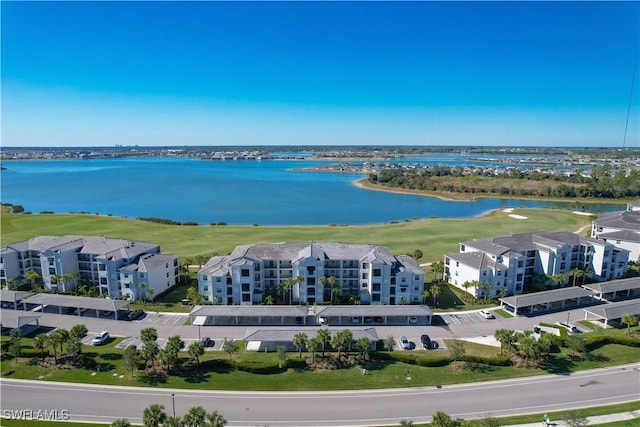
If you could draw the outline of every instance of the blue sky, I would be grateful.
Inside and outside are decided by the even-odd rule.
[[[640,3],[632,2],[179,2],[1,2],[2,146],[195,145],[473,145],[622,146],[630,96],[632,103],[626,146],[639,146],[639,74],[631,94],[633,72],[640,48]]]

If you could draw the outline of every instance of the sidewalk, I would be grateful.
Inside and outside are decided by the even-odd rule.
[[[627,412],[587,417],[588,421],[588,425],[604,424],[613,422],[624,421],[635,419],[640,419],[640,410]],[[514,425],[508,427],[544,427],[544,423],[539,422],[535,423]],[[566,423],[562,420],[553,421],[548,425],[551,427],[565,427]]]

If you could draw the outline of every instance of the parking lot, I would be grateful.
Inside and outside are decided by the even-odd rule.
[[[490,322],[495,320],[493,319],[487,319],[479,312],[469,312],[471,313],[453,314],[448,315],[446,314],[441,314],[441,317],[447,325],[457,325],[474,323],[483,322]]]
[[[147,313],[144,317],[136,321],[142,323],[147,323],[151,325],[159,325],[178,326],[183,325],[187,322],[188,318],[188,314],[179,313],[175,314],[171,313]]]

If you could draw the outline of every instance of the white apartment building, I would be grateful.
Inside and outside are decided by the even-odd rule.
[[[445,281],[477,297],[492,296],[522,294],[525,283],[530,282],[535,275],[555,275],[564,274],[568,278],[572,269],[579,268],[590,268],[590,277],[600,281],[623,278],[627,270],[629,252],[623,249],[619,249],[609,243],[568,232],[538,232],[536,233],[510,234],[506,236],[474,240],[460,243],[460,253],[449,253],[444,255],[445,271]],[[477,284],[488,283],[491,289],[485,290],[480,286],[465,288],[463,284],[473,282]]]
[[[69,292],[75,290],[79,283],[86,281],[97,286],[100,294],[115,298],[123,297],[122,290],[132,283],[138,284],[145,280],[150,289],[163,290],[175,284],[178,273],[177,257],[173,255],[160,255],[160,244],[111,238],[103,236],[84,236],[68,235],[66,236],[41,236],[4,246],[0,250],[0,283],[4,288],[8,280],[24,280],[29,269],[38,272],[46,290],[52,292]],[[140,281],[121,283],[121,269],[125,267],[127,272],[133,272],[135,264]],[[158,264],[155,259],[164,261]],[[161,275],[163,280],[157,283]],[[133,293],[137,297],[141,295]]]
[[[323,243],[286,242],[280,243],[237,246],[230,255],[212,257],[198,273],[199,292],[210,302],[226,305],[239,304],[259,304],[269,296],[276,298],[290,292],[292,304],[313,304],[332,301],[332,287],[322,285],[323,278],[334,278],[339,290],[333,290],[333,297],[354,298],[365,304],[408,304],[421,302],[424,283],[424,272],[411,256],[394,256],[386,247],[370,245],[327,242]],[[293,279],[294,283],[290,291],[281,289],[287,279]]]
[[[640,261],[640,203],[629,203],[626,211],[621,211],[602,214],[592,222],[591,237],[597,239],[605,241],[612,244],[618,248],[627,250],[630,254],[629,261]]]

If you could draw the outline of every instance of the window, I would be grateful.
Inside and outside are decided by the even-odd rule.
[[[379,292],[381,290],[381,286],[380,283],[373,283],[372,290],[376,292]]]
[[[169,272],[167,272],[166,275],[167,279],[169,276]]]
[[[221,283],[222,279],[221,277],[216,277],[216,281],[217,283]]]
[[[165,263],[165,268],[168,268],[169,266],[169,264],[167,263]]]
[[[203,275],[202,278],[202,280],[206,281],[208,280],[208,276],[207,275]]]
[[[206,285],[204,286],[203,287],[203,291],[206,292],[208,291],[208,286]]]
[[[242,291],[245,292],[250,292],[250,284],[243,283],[242,286]]]
[[[456,261],[456,267],[459,267],[459,263],[460,262]]]
[[[362,288],[366,288],[367,287],[367,283],[365,282],[364,281],[361,285]]]
[[[373,276],[376,277],[380,277],[381,275],[381,269],[373,269]]]
[[[414,278],[415,281],[420,280],[420,276],[419,275],[415,275]]]
[[[250,272],[249,269],[242,269],[241,272],[241,276],[244,277],[248,277],[250,276]]]
[[[406,283],[406,279],[408,278],[404,277],[401,277],[401,283]]]

